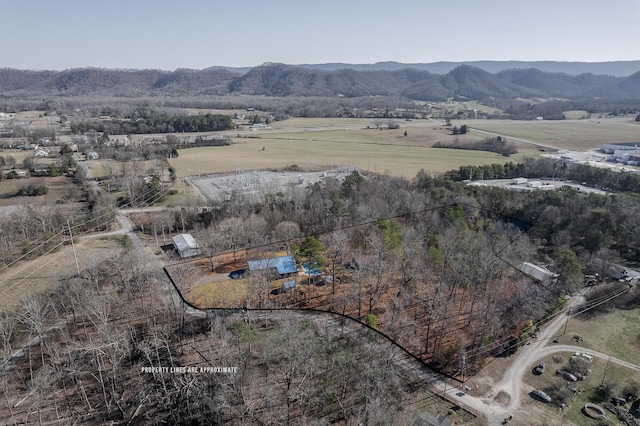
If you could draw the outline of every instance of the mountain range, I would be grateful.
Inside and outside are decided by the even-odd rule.
[[[269,63],[239,73],[232,68],[214,67],[202,70],[178,69],[174,71],[152,70],[119,70],[95,68],[70,69],[63,71],[34,71],[0,68],[0,99],[69,96],[106,96],[129,97],[154,96],[210,96],[241,95],[323,97],[395,96],[422,101],[440,101],[458,97],[472,100],[534,98],[556,98],[576,100],[601,98],[608,99],[640,99],[640,70],[626,76],[580,72],[579,63],[536,62],[532,63],[487,61],[473,65],[445,63],[429,64],[416,64],[435,67],[447,72],[441,73],[420,69],[414,64],[382,63],[370,65],[381,69],[356,69],[344,67],[340,64],[326,64],[322,66]],[[612,63],[593,63],[589,69],[614,67],[618,74],[640,68],[640,61]],[[519,66],[491,72],[476,65],[498,69],[510,65],[538,65],[527,69]],[[552,72],[539,69],[566,64],[564,72]],[[574,73],[565,72],[573,68]]]
[[[451,62],[415,63],[401,63],[393,61],[387,61],[371,64],[326,63],[322,64],[308,64],[292,65],[297,67],[327,71],[334,71],[348,69],[359,71],[395,71],[408,68],[429,72],[435,74],[445,74],[451,71],[459,65],[469,65],[493,73],[514,69],[525,69],[534,68],[542,71],[554,73],[562,73],[573,75],[588,73],[599,75],[609,75],[619,77],[625,77],[640,71],[640,61],[579,62],[541,61],[473,61]],[[236,73],[244,74],[254,67],[235,67],[213,66],[205,69],[209,70],[224,69]]]

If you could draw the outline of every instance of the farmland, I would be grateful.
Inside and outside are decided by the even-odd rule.
[[[633,117],[626,117],[580,120],[534,121],[488,120],[470,120],[465,123],[472,128],[555,147],[554,148],[580,151],[598,148],[607,143],[640,141],[640,124],[633,122]]]
[[[53,203],[57,200],[64,198],[66,192],[75,192],[76,184],[74,184],[70,178],[63,176],[54,177],[22,179],[4,180],[0,186],[0,206],[13,206],[18,205],[22,206],[33,205],[44,205]],[[44,185],[50,190],[46,195],[14,197],[14,194],[21,188],[30,185]]]
[[[336,165],[353,165],[362,170],[412,178],[421,169],[433,173],[440,173],[466,165],[480,165],[506,162],[510,159],[494,153],[445,149],[430,149],[437,142],[452,142],[456,137],[463,141],[489,137],[484,131],[515,139],[519,152],[511,160],[517,161],[526,156],[537,156],[539,152],[535,145],[550,146],[558,149],[587,150],[597,148],[606,143],[638,140],[639,128],[630,118],[621,119],[546,121],[460,120],[451,123],[458,126],[465,124],[473,129],[467,135],[454,136],[441,123],[420,121],[400,122],[400,128],[392,130],[378,130],[371,120],[335,119],[291,119],[273,124],[273,129],[239,134],[232,146],[180,150],[180,157],[170,160],[180,175],[197,175],[199,170],[202,174],[233,171],[237,166],[248,169],[284,168],[295,164],[302,169],[330,168]],[[473,132],[474,128],[484,132]]]

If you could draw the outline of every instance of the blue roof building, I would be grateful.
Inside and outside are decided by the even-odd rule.
[[[280,256],[282,257],[268,258],[269,259],[252,260],[248,261],[250,271],[256,271],[268,269],[275,269],[279,275],[283,276],[285,275],[296,274],[298,270],[295,260],[292,256]]]

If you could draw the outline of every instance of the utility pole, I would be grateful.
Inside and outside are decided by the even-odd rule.
[[[463,354],[462,357],[462,372],[461,370],[462,376],[462,382],[464,385],[465,380],[464,379],[464,373],[466,362],[466,354]]]
[[[197,160],[198,178],[198,180],[201,180],[200,163],[200,156],[198,150],[199,152],[199,148],[197,148],[196,154]]]
[[[80,273],[78,261],[74,243],[71,229],[69,220],[67,220],[67,223],[69,231],[71,241],[74,257],[77,270],[77,274],[80,275]]]
[[[568,311],[566,315],[567,315],[565,324],[563,334],[564,336],[566,333],[567,327],[568,325],[568,321],[572,312],[572,307],[569,307]]]
[[[608,360],[604,370],[603,372],[603,376],[601,386],[603,386],[605,382],[606,374],[609,367],[610,361],[611,359],[611,355]]]

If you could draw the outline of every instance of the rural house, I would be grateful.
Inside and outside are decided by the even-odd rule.
[[[199,248],[194,238],[189,234],[180,234],[173,237],[172,240],[174,248],[181,258],[196,256],[200,254]]]
[[[48,164],[35,164],[30,170],[30,175],[33,176],[49,176],[51,173],[51,166]]]
[[[278,257],[256,260],[252,260],[248,261],[250,272],[266,270],[273,273],[273,275],[282,278],[294,275],[298,273],[298,269],[295,261],[292,256],[282,256]]]

